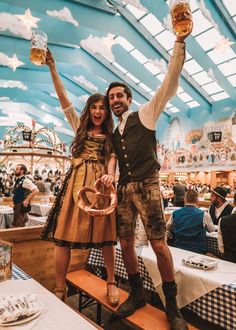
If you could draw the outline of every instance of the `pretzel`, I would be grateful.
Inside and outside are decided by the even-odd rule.
[[[86,186],[80,189],[78,193],[78,204],[79,208],[83,210],[88,214],[91,216],[97,216],[95,217],[103,216],[111,214],[114,210],[117,204],[117,201],[116,190],[112,184],[108,189],[110,190],[110,194],[104,194],[100,192],[99,187],[104,186],[100,179],[99,179],[95,182],[94,186],[95,188],[90,187]],[[99,209],[96,205],[99,201],[101,198],[106,200],[110,203],[109,204],[108,206],[102,209]],[[89,200],[86,195],[87,191],[95,194],[96,199],[93,203],[89,201]]]

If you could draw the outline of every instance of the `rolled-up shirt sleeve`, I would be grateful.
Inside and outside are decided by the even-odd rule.
[[[72,103],[68,108],[64,109],[63,110],[64,113],[74,132],[76,132],[80,125],[80,118],[78,114],[73,105]]]
[[[214,232],[215,228],[211,218],[207,212],[204,212],[204,216],[203,220],[204,224],[209,232]]]
[[[155,94],[150,101],[140,107],[139,111],[139,116],[142,123],[147,129],[155,130],[155,125],[158,118],[161,113],[164,109],[168,101],[176,94],[178,87],[178,82],[179,78],[183,65],[185,57],[185,43],[175,42],[173,53],[171,57],[167,72],[164,80],[160,87],[157,90]]]
[[[32,191],[36,189],[38,190],[37,186],[28,178],[25,178],[22,185],[23,187],[24,188],[29,190]]]

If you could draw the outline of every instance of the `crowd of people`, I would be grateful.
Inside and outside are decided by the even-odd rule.
[[[43,170],[35,170],[33,174],[27,171],[26,175],[37,187],[40,193],[47,195],[52,194],[56,196],[59,190],[64,179],[64,176],[61,171],[49,169],[51,170],[41,169]],[[0,197],[12,197],[14,185],[17,178],[15,174],[15,168],[11,169],[13,170],[8,171],[4,169],[0,170]]]

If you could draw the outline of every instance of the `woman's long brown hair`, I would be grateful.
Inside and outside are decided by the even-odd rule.
[[[90,118],[90,109],[92,105],[97,102],[102,101],[105,107],[106,112],[106,116],[104,121],[102,124],[102,132],[106,137],[104,151],[104,157],[108,158],[113,149],[112,146],[112,136],[114,121],[113,123],[112,115],[110,109],[105,106],[105,97],[101,94],[97,93],[90,96],[87,101],[85,107],[82,112],[80,118],[80,125],[76,133],[76,135],[71,147],[72,155],[74,158],[79,157],[80,153],[84,150],[84,144],[88,131],[94,126]]]

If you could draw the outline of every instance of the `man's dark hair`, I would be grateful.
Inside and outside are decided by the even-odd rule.
[[[198,199],[198,192],[194,190],[190,189],[192,190],[188,190],[185,195],[185,203],[193,203],[193,204],[197,203]]]
[[[23,174],[26,174],[27,172],[27,167],[23,164],[19,164],[16,166],[19,166],[21,171],[22,170],[23,170]]]
[[[128,86],[127,84],[121,82],[115,81],[117,82],[112,82],[109,86],[106,92],[105,99],[106,106],[110,107],[109,106],[109,93],[112,88],[117,87],[122,87],[124,88],[124,92],[127,96],[127,98],[132,98],[132,94],[131,90]]]

